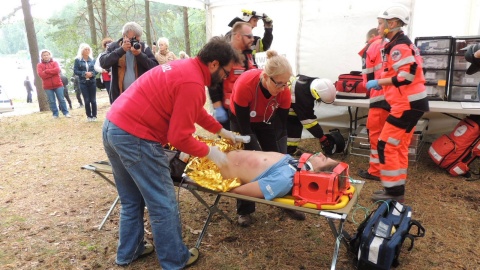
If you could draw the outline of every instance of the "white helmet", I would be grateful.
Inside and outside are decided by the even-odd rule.
[[[396,5],[388,8],[381,12],[380,13],[377,17],[378,18],[389,20],[390,19],[397,18],[403,22],[404,24],[408,24],[410,19],[410,13],[408,9],[405,6],[401,5]]]
[[[328,79],[314,79],[310,85],[310,87],[312,95],[316,100],[320,100],[325,103],[333,103],[335,99],[336,95],[336,90],[334,84]]]

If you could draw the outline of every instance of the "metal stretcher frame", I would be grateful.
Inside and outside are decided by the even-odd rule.
[[[183,182],[174,182],[175,186],[188,190],[200,203],[206,207],[208,211],[208,215],[194,247],[199,249],[203,238],[207,230],[213,215],[217,213],[221,215],[231,223],[233,222],[222,210],[217,207],[222,197],[227,197],[255,202],[298,211],[324,217],[327,221],[335,240],[332,261],[330,269],[335,269],[341,242],[348,248],[348,244],[346,240],[343,236],[343,227],[348,215],[353,207],[356,203],[359,195],[364,184],[364,181],[357,181],[353,184],[355,188],[355,192],[352,198],[347,205],[343,208],[335,210],[321,210],[290,205],[283,203],[256,198],[238,194],[226,192],[218,192],[207,189],[200,186],[185,176]],[[80,167],[84,169],[92,171],[115,187],[115,183],[105,174],[112,174],[112,169],[108,162],[104,161],[99,161]],[[117,196],[98,228],[101,231],[106,221],[115,207],[120,198]],[[205,201],[198,192],[199,191],[217,195],[214,201],[211,205]]]

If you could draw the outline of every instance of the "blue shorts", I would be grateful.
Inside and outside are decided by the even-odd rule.
[[[289,155],[285,155],[285,157],[273,165],[257,177],[252,182],[258,181],[261,190],[266,200],[271,200],[277,197],[282,197],[289,193],[293,186],[293,179],[296,169],[288,162],[294,159]]]

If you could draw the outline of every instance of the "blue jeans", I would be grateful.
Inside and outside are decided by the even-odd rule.
[[[84,100],[84,104],[86,112],[87,117],[91,118],[93,117],[97,117],[97,113],[96,92],[96,88],[95,81],[96,80],[92,79],[90,80],[85,82],[81,82],[80,85],[80,89]]]
[[[112,166],[115,181],[121,204],[120,218],[119,239],[116,262],[120,264],[130,263],[141,255],[144,249],[144,225],[143,220],[145,203],[148,209],[157,257],[163,269],[182,269],[191,255],[182,240],[181,227],[178,206],[175,195],[175,191],[168,164],[168,159],[160,143],[145,140],[132,135],[124,131],[107,119],[103,123],[103,142],[106,153]]]
[[[58,117],[59,113],[56,103],[56,99],[58,99],[60,108],[61,109],[63,114],[66,115],[69,113],[66,104],[64,96],[64,90],[63,86],[58,88],[45,90],[45,92],[47,96],[50,108],[54,116]]]

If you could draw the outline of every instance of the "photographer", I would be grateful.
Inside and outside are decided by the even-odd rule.
[[[158,63],[150,48],[143,42],[141,40],[143,30],[141,26],[134,22],[127,22],[122,29],[123,37],[116,42],[110,43],[105,53],[100,58],[100,65],[103,69],[107,70],[111,68],[111,77],[110,94],[113,102],[121,94],[139,77],[147,71],[158,65]]]

